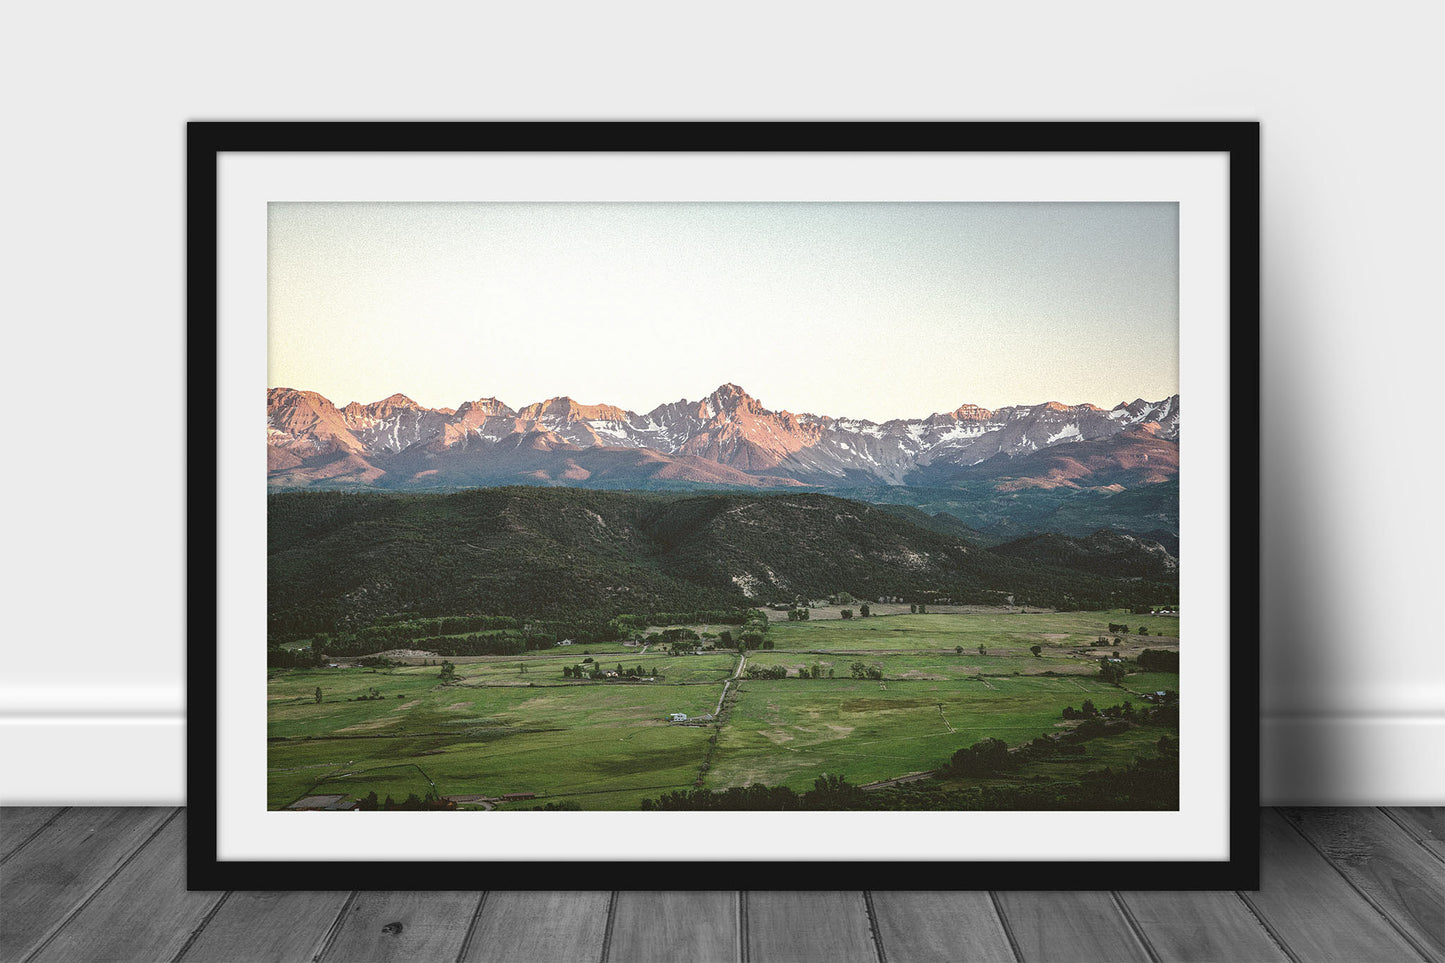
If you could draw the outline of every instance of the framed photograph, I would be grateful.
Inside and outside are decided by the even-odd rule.
[[[1258,127],[1253,123],[195,123],[189,125],[189,870],[193,889],[354,888],[669,888],[1251,889],[1257,881]]]

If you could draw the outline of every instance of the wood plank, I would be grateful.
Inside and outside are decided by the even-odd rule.
[[[787,961],[791,963],[878,963],[863,893],[859,891],[749,892],[743,895],[748,959],[756,961]]]
[[[63,807],[2,807],[0,811],[0,862],[7,858],[27,841],[49,821],[63,811]]]
[[[345,891],[229,892],[219,909],[180,958],[188,963],[233,963],[241,953],[248,963],[288,963],[313,959],[320,951],[350,894]]]
[[[1289,958],[1237,894],[1230,892],[1150,892],[1119,893],[1140,930],[1161,961],[1249,961],[1253,963],[1286,963]]]
[[[1440,859],[1445,860],[1445,807],[1389,807],[1385,811],[1424,847]]]
[[[1422,958],[1370,904],[1277,812],[1270,809],[1261,813],[1261,889],[1241,895],[1294,956],[1315,963],[1394,963]]]
[[[5,863],[3,871],[6,880],[23,881],[24,885],[6,888],[6,911],[0,915],[0,960],[23,959],[84,900],[100,889],[103,884],[177,810],[152,808],[80,807],[67,809]]]
[[[604,891],[502,891],[488,893],[461,958],[462,963],[516,963],[534,960],[552,963],[597,963],[602,957],[611,893]]]
[[[321,960],[340,963],[381,963],[385,961],[456,960],[482,898],[482,892],[359,892],[347,909]]]
[[[717,892],[636,892],[617,893],[608,959],[621,963],[735,963],[740,957],[738,911],[739,894],[735,891]]]
[[[871,894],[883,949],[889,963],[968,963],[973,960],[994,963],[1016,959],[992,899],[987,892],[894,892],[876,891]]]
[[[1000,892],[996,894],[1005,924],[1013,936],[1023,959],[1033,963],[1052,961],[1071,963],[1080,960],[1138,961],[1148,963],[1150,957],[1109,893],[1090,891],[1054,891],[1050,892]]]
[[[1438,861],[1378,808],[1324,808],[1318,809],[1286,809],[1281,811],[1339,871],[1425,955],[1445,959],[1445,876]]]
[[[186,821],[184,811],[162,828],[129,862],[46,943],[32,959],[36,963],[70,963],[77,960],[170,960],[177,954],[223,894],[211,892],[187,892],[185,882]]]

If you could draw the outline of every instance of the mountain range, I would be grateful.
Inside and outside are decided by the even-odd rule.
[[[563,396],[514,409],[494,397],[481,398],[452,408],[428,409],[399,393],[367,405],[353,402],[339,408],[317,392],[278,387],[267,391],[268,483],[272,490],[312,488],[450,489],[511,484],[600,488],[655,489],[704,487],[838,489],[863,486],[946,486],[981,480],[1000,493],[1025,489],[1117,489],[1173,480],[1177,475],[1180,410],[1178,394],[1153,403],[1140,399],[1107,408],[1051,402],[992,410],[967,404],[948,412],[882,422],[771,410],[738,386],[726,383],[699,401],[678,400],[640,414],[607,404],[585,405]]]

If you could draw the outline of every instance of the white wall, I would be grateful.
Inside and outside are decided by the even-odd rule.
[[[183,801],[184,531],[184,121],[188,119],[574,119],[578,118],[1259,119],[1264,123],[1264,432],[1263,629],[1265,801],[1275,803],[1440,802],[1445,799],[1445,648],[1436,637],[1438,410],[1433,328],[1440,323],[1441,136],[1438,5],[1376,3],[1367,17],[1257,3],[931,4],[671,4],[255,3],[26,4],[7,15],[4,136],[5,401],[6,587],[0,654],[0,802]]]

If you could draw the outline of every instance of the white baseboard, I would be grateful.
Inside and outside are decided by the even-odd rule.
[[[0,682],[0,719],[45,717],[89,719],[108,716],[185,717],[186,705],[184,688],[173,685],[142,686],[131,684],[102,685],[93,683],[71,685],[33,684],[23,676]]]
[[[180,715],[0,718],[0,805],[185,805],[185,725]],[[1265,718],[1262,722],[1261,770],[1262,802],[1267,805],[1445,805],[1445,766],[1441,765],[1441,748],[1445,743],[1445,717],[1320,717]]]
[[[1364,716],[1300,716],[1263,718],[1261,730],[1261,797],[1265,805],[1445,805],[1445,754],[1445,715]]]
[[[182,715],[64,716],[0,717],[0,805],[23,806],[50,805],[80,805],[173,806],[185,803],[185,724]]]

